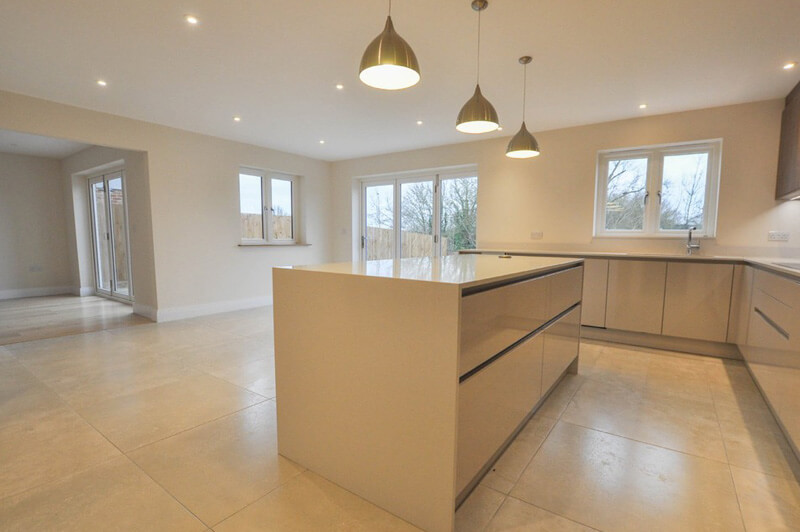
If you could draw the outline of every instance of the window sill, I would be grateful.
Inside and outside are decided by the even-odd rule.
[[[593,239],[654,239],[661,240],[665,239],[682,240],[686,240],[688,231],[687,232],[683,232],[679,234],[599,234],[593,235]],[[711,240],[715,239],[715,235],[709,235],[694,233],[692,238],[697,239]]]
[[[243,242],[238,244],[238,247],[309,247],[312,245],[308,243],[300,243],[296,242],[288,243],[267,243],[263,242],[247,243]]]

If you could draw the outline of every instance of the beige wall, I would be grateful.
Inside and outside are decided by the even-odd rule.
[[[350,260],[358,237],[357,210],[358,187],[354,185],[354,177],[477,163],[479,171],[478,232],[479,247],[487,248],[655,252],[660,253],[684,253],[684,240],[593,238],[596,159],[598,150],[717,138],[724,138],[717,235],[716,239],[702,241],[702,254],[720,254],[800,257],[800,202],[775,202],[774,197],[782,101],[774,100],[613,122],[535,133],[543,151],[539,158],[513,161],[504,155],[508,138],[492,139],[333,163],[332,172],[335,182],[334,252],[336,260]],[[789,243],[766,242],[769,230],[794,231]],[[544,238],[535,242],[530,239],[531,231],[543,231]],[[511,130],[517,126],[516,122],[505,126]]]
[[[265,304],[271,301],[271,266],[323,262],[330,258],[329,163],[264,148],[234,142],[6,92],[0,92],[0,128],[147,153],[149,198],[152,228],[152,268],[134,270],[137,299],[148,275],[155,287],[151,302],[157,305],[158,319],[169,319]],[[300,175],[301,201],[299,216],[301,231],[310,246],[239,248],[238,165],[246,165]],[[148,232],[146,227],[138,227],[137,231]]]
[[[0,153],[0,299],[66,293],[72,290],[72,283],[66,238],[67,233],[63,191],[60,175],[60,165],[58,160],[40,157]]]

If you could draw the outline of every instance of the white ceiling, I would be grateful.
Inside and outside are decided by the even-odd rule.
[[[3,0],[0,35],[0,89],[320,158],[334,160],[472,140],[477,137],[455,132],[455,116],[474,88],[477,17],[468,0],[394,0],[393,17],[397,30],[415,49],[423,72],[420,85],[401,92],[384,92],[361,85],[356,74],[363,49],[383,28],[388,0],[227,1],[211,0],[82,0],[76,3],[41,0]],[[489,135],[510,135],[520,126],[522,73],[517,58],[528,53],[535,59],[529,67],[528,125],[533,131],[784,96],[800,78],[800,68],[789,72],[780,69],[786,60],[800,60],[800,0],[492,0],[483,15],[482,90],[498,110],[505,131]],[[202,22],[195,28],[182,21],[186,13],[196,14]],[[105,89],[95,85],[98,77],[109,81]],[[237,113],[244,118],[238,124],[231,119]]]
[[[6,130],[0,130],[0,153],[8,153],[60,159],[67,157],[90,146],[83,143],[60,139],[22,133]]]

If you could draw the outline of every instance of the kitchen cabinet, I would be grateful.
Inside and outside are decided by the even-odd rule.
[[[750,307],[748,336],[745,343],[739,346],[754,378],[799,458],[800,454],[800,376],[800,281],[757,269],[754,275],[752,299]]]
[[[606,305],[608,282],[608,277],[609,259],[585,259],[584,267],[582,311],[581,325],[600,327],[606,327]]]
[[[727,336],[734,266],[730,264],[697,263],[681,262],[668,262],[667,266],[662,335],[720,342],[726,342]]]
[[[453,532],[456,506],[462,502],[565,371],[574,366],[578,354],[582,259],[452,255],[442,258],[355,262],[273,269],[276,391],[280,399],[277,440],[281,455],[423,529],[433,532]]]
[[[746,343],[749,323],[751,299],[754,275],[754,271],[752,267],[738,264],[734,266],[734,273],[732,286],[731,305],[729,316],[729,321],[727,338],[727,342],[732,344],[741,345]]]
[[[791,199],[800,195],[800,163],[798,159],[800,152],[798,148],[800,143],[800,83],[788,94],[782,117],[777,179],[776,188],[776,199]]]
[[[606,315],[606,328],[656,334],[661,334],[666,276],[666,261],[613,260],[609,262]]]
[[[500,448],[540,399],[542,391],[542,364],[544,335],[538,335],[525,341],[503,357],[460,385],[459,394],[456,484],[456,492],[460,493]]]

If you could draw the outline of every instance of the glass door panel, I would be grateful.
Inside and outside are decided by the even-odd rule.
[[[434,234],[434,183],[432,179],[427,181],[405,182],[400,183],[400,207],[401,249],[401,258],[416,257],[431,257],[435,255],[436,245]]]
[[[110,176],[107,180],[108,195],[110,218],[113,266],[113,292],[120,296],[127,297],[131,296],[130,269],[126,209],[122,173]]]
[[[441,255],[452,254],[464,249],[476,249],[477,209],[477,194],[478,180],[477,176],[462,177],[442,179],[440,187],[441,191],[440,223],[441,247]]]
[[[394,224],[394,184],[383,184],[381,185],[365,185],[364,190],[365,235],[363,242],[366,260],[387,259],[393,258],[395,237]]]
[[[96,269],[96,289],[100,292],[111,293],[111,278],[110,237],[108,230],[108,220],[107,216],[108,208],[105,181],[100,177],[99,180],[90,182],[91,203],[93,222],[93,235]]]

